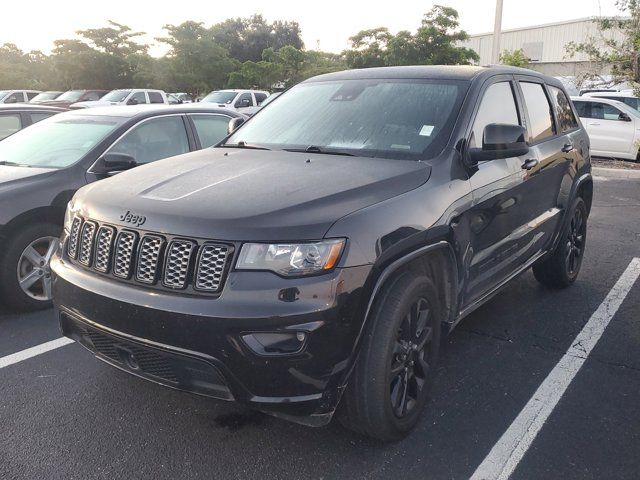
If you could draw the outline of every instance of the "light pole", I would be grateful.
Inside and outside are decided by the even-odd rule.
[[[494,27],[494,31],[492,43],[492,49],[491,64],[498,64],[500,55],[500,44],[501,28],[502,18],[503,0],[496,0],[496,5]]]

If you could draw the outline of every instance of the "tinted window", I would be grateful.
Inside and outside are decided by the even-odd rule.
[[[468,88],[468,82],[439,79],[351,79],[313,82],[298,84],[237,130],[227,141],[231,144],[242,142],[266,146],[273,149],[306,150],[310,145],[329,152],[348,153],[364,157],[378,157],[402,159],[426,159],[439,153],[450,137],[452,126],[457,117],[462,99]]]
[[[575,107],[579,117],[582,118],[589,118],[589,110],[587,102],[581,101],[574,101],[574,107]]]
[[[486,126],[493,123],[518,125],[520,124],[513,92],[509,82],[500,82],[492,85],[486,90],[482,99],[473,127],[473,131],[469,146],[472,148],[478,148],[482,147],[483,133]]]
[[[10,95],[5,98],[4,103],[20,103],[24,102],[24,96],[22,92],[14,92],[14,93]]]
[[[43,112],[41,113],[31,113],[29,114],[31,119],[32,124],[34,124],[52,116],[55,113],[51,112]]]
[[[19,114],[9,114],[7,115],[0,115],[0,140],[5,138],[21,129],[21,120]]]
[[[131,102],[131,104],[146,104],[147,102],[146,96],[144,92],[135,92],[130,98],[127,102]]]
[[[108,150],[113,153],[120,153],[133,156],[138,164],[143,164],[181,154],[189,151],[187,136],[182,117],[178,116],[170,116],[145,121],[129,132]]]
[[[148,93],[150,103],[164,103],[164,100],[162,94],[158,92],[154,92],[150,91]]]
[[[227,135],[230,118],[223,115],[193,115],[192,118],[199,138],[202,146],[204,148],[212,146],[218,143],[226,137]]]
[[[243,93],[243,94],[239,96],[238,100],[235,102],[234,106],[237,108],[245,107],[249,107],[253,105],[253,102],[252,97],[250,93]]]
[[[27,97],[28,101],[34,98],[38,95],[38,92],[26,92]]]
[[[599,96],[599,98],[604,98],[612,100],[614,100],[622,102],[631,107],[637,110],[640,110],[640,99],[635,97],[627,97],[613,96],[609,96],[601,95],[603,96]]]
[[[257,104],[257,105],[261,105],[263,101],[267,98],[267,95],[263,93],[261,93],[257,92],[259,93],[254,93],[255,100]]]
[[[555,132],[554,127],[552,110],[542,85],[537,83],[521,82],[520,84],[523,92],[524,98],[528,113],[532,138],[532,142],[540,141],[545,138],[553,136]]]
[[[556,111],[558,122],[558,127],[561,132],[565,132],[578,127],[577,121],[571,107],[569,100],[562,90],[551,86],[549,89]]]

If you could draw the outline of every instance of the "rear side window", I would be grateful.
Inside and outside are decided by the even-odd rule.
[[[202,147],[204,148],[212,146],[218,143],[228,135],[228,127],[230,119],[228,116],[222,115],[195,115],[191,116]]]
[[[523,92],[524,98],[528,113],[532,137],[532,142],[536,142],[552,136],[556,133],[554,127],[552,110],[542,85],[537,83],[521,82],[520,84]]]
[[[178,116],[172,116],[158,118],[142,122],[111,147],[110,152],[132,155],[139,165],[189,152],[189,148],[187,136],[182,117]]]
[[[490,86],[485,92],[483,97],[473,126],[472,135],[469,146],[472,148],[480,148],[482,145],[484,129],[486,126],[493,123],[518,125],[520,124],[516,105],[512,88],[510,82],[499,82]]]
[[[30,100],[34,98],[34,97],[38,95],[38,92],[26,92],[26,93],[28,100]]]
[[[566,132],[574,129],[578,127],[578,124],[568,99],[564,92],[558,88],[550,86],[549,89],[556,111],[558,122],[558,127],[561,132]]]
[[[162,94],[158,92],[154,92],[150,91],[148,92],[150,103],[154,104],[155,103],[164,103],[164,100]]]
[[[21,120],[19,114],[8,114],[6,115],[0,115],[0,140],[5,138],[21,129]]]
[[[44,113],[30,113],[31,123],[34,124],[40,121],[50,117],[55,114],[52,112],[48,112]]]
[[[261,105],[263,101],[267,98],[267,95],[263,93],[257,92],[258,93],[254,93],[255,100],[257,104],[257,105]]]

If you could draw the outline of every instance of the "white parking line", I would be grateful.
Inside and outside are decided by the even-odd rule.
[[[47,352],[64,346],[74,342],[72,340],[66,337],[62,337],[33,347],[0,358],[0,369]]]
[[[634,258],[625,271],[575,339],[565,354],[543,382],[516,418],[494,446],[487,456],[473,474],[470,480],[487,480],[508,479],[513,472],[573,379],[598,341],[625,298],[640,275],[640,258]]]

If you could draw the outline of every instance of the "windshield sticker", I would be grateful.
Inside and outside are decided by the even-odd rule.
[[[431,136],[432,133],[434,129],[434,126],[432,125],[423,125],[419,133],[420,136]]]

